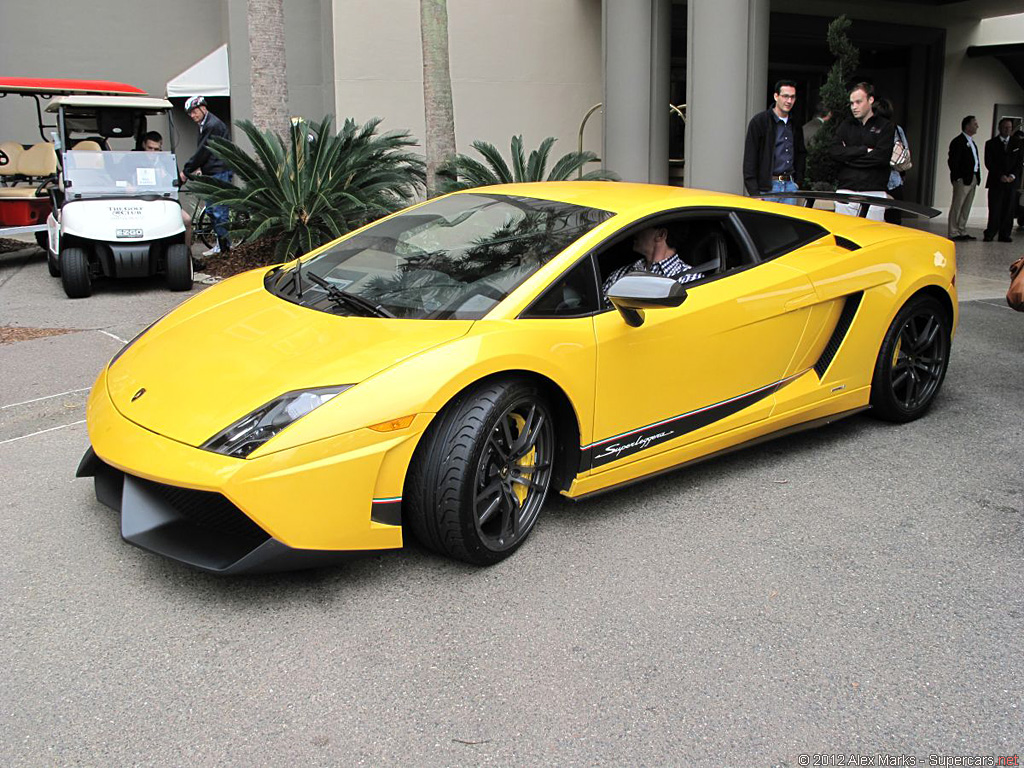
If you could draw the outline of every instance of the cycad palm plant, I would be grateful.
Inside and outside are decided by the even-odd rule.
[[[189,181],[191,190],[207,198],[209,203],[228,205],[235,214],[233,227],[249,242],[267,236],[276,239],[275,258],[284,261],[311,250],[328,241],[381,216],[404,207],[423,186],[424,166],[421,158],[407,150],[416,144],[407,132],[390,132],[378,135],[379,117],[360,125],[348,118],[338,133],[334,133],[330,116],[318,123],[295,120],[291,127],[288,147],[279,135],[261,131],[248,120],[237,123],[253,146],[253,156],[229,141],[211,140],[211,151],[226,162],[240,186],[203,177]]]
[[[587,164],[599,160],[595,153],[588,151],[573,151],[562,156],[554,165],[545,178],[545,173],[551,149],[557,139],[548,136],[527,158],[524,151],[522,135],[511,138],[511,168],[494,145],[483,141],[475,141],[472,145],[483,157],[487,165],[465,154],[458,154],[448,163],[445,170],[452,179],[443,185],[443,191],[448,192],[482,186],[505,183],[543,181],[560,181],[575,178],[575,174]],[[619,176],[602,168],[582,173],[578,178],[585,181],[602,180],[618,180]]]

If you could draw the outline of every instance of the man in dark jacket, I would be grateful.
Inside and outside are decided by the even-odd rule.
[[[1017,137],[1012,135],[1012,119],[1005,117],[999,120],[998,135],[986,141],[984,152],[984,160],[987,173],[986,187],[988,191],[988,224],[984,232],[983,240],[990,243],[997,235],[1000,242],[1012,242],[1011,233],[1013,221],[1016,185],[1022,171],[1022,149],[1021,142]]]
[[[774,90],[775,105],[750,119],[746,135],[743,162],[744,185],[747,193],[755,197],[768,192],[796,192],[804,176],[806,157],[803,131],[791,121],[791,111],[796,101],[796,83],[790,80],[781,80],[776,83]],[[792,198],[784,198],[779,201],[796,204],[799,200]]]
[[[962,119],[962,132],[950,142],[947,161],[953,190],[952,201],[948,217],[947,236],[953,241],[967,241],[976,239],[965,231],[976,188],[981,183],[979,151],[973,137],[978,129],[977,119],[971,114]]]
[[[208,143],[211,138],[229,139],[228,129],[220,119],[208,111],[205,100],[202,96],[192,96],[185,102],[185,109],[189,116],[199,127],[199,139],[196,151],[185,163],[181,181],[186,181],[186,177],[196,172],[227,182],[231,181],[232,175],[225,164],[209,150]],[[230,239],[225,225],[228,219],[228,211],[226,205],[209,206],[210,215],[218,241],[212,249],[204,252],[203,256],[210,256],[230,250]]]
[[[859,83],[851,89],[850,98],[851,116],[838,125],[830,150],[830,156],[840,164],[837,193],[852,192],[885,198],[891,169],[890,164],[894,143],[895,126],[873,112],[874,98],[873,87],[867,83]],[[861,205],[836,203],[836,213],[859,216]],[[870,206],[867,217],[879,221],[884,220],[884,209],[877,206]]]

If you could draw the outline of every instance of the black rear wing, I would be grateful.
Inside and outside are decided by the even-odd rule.
[[[908,214],[925,218],[933,218],[941,214],[940,210],[912,202],[897,200],[891,198],[852,193],[821,192],[811,191],[798,191],[794,192],[775,192],[759,194],[759,198],[767,199],[784,198],[795,198],[804,201],[804,207],[813,207],[814,200],[819,200],[855,204],[860,204],[859,217],[866,217],[870,206],[875,206],[895,209]]]

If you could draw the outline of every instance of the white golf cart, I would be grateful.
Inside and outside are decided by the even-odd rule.
[[[178,197],[178,170],[174,153],[174,131],[170,117],[171,103],[164,99],[141,96],[69,95],[54,98],[45,109],[56,116],[60,165],[52,192],[53,209],[47,220],[49,274],[60,277],[68,298],[89,297],[94,277],[143,277],[165,273],[169,289],[176,291],[190,290],[194,277]],[[140,152],[147,129],[147,117],[166,116],[172,151]]]
[[[56,96],[78,94],[107,95],[147,95],[140,88],[124,83],[94,80],[0,76],[0,109],[7,111],[9,107],[30,102],[34,107],[39,138],[24,144],[26,136],[0,135],[0,237],[33,234],[41,248],[47,248],[48,239],[46,222],[53,208],[53,196],[49,191],[56,179],[58,160],[54,142],[57,137],[56,124],[44,122],[42,103]],[[11,116],[10,124],[15,125],[21,122],[16,116]]]

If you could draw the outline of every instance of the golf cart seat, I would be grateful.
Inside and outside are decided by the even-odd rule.
[[[22,186],[6,187],[0,187],[0,199],[19,198],[30,198],[35,197],[37,187],[46,178],[56,173],[57,167],[57,158],[52,143],[38,143],[20,153],[16,165],[17,175],[28,179],[28,183]]]
[[[74,144],[73,149],[83,151],[103,151],[103,149],[98,142],[91,140],[81,140]]]
[[[0,150],[7,158],[7,163],[0,166],[0,176],[14,176],[18,175],[17,166],[18,159],[24,150],[21,144],[11,141],[0,142]]]

